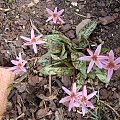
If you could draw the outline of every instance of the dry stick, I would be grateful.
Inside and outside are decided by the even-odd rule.
[[[14,120],[17,120],[25,115],[25,113],[23,113]]]
[[[108,107],[112,110],[114,111],[114,112],[118,117],[119,119],[120,116],[117,111],[114,110],[110,105],[105,102],[101,100],[100,101],[100,102]]]
[[[52,76],[50,74],[49,77],[49,88],[50,96],[52,92],[51,87]],[[50,65],[52,62],[52,58],[50,56]]]

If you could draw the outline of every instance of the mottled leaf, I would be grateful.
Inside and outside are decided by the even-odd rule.
[[[81,73],[85,76],[87,76],[86,71],[86,62],[79,59],[79,57],[84,56],[84,54],[80,52],[78,52],[80,53],[76,55],[72,53],[71,52],[71,57],[73,66],[77,69],[80,70]]]
[[[101,69],[100,69],[96,67],[95,70],[96,70],[95,73],[98,78],[101,82],[106,83],[107,83],[108,85],[109,81],[107,78],[107,74],[105,70]]]
[[[77,36],[77,40],[80,41],[83,39],[83,38],[87,40],[92,32],[96,27],[97,26],[97,22],[95,21],[89,21],[91,22],[87,22],[89,23],[83,27],[78,33]]]
[[[40,70],[41,73],[47,75],[58,75],[56,74],[60,75],[64,75],[69,76],[73,75],[74,71],[75,70],[71,67],[68,67],[64,65],[63,66],[60,62],[60,64],[53,64],[45,67]]]
[[[85,76],[80,73],[78,74],[76,80],[77,78],[76,84],[77,82],[77,90],[80,90],[83,85],[85,82]]]
[[[50,61],[49,63],[50,59],[50,53],[48,51],[46,54],[42,55],[38,61],[44,68],[46,66],[49,65]]]

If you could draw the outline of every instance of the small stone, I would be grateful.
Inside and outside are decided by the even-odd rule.
[[[72,30],[71,30],[67,32],[67,36],[72,39],[75,38],[75,32]]]
[[[71,25],[69,24],[65,24],[67,25],[64,25],[62,29],[63,29],[64,33],[65,32],[71,29]]]

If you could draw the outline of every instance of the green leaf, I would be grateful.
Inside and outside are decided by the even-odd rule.
[[[101,69],[100,69],[96,67],[95,70],[96,70],[95,73],[99,80],[104,83],[108,84],[109,82],[108,78],[107,80],[107,75],[105,70]]]
[[[74,72],[74,69],[72,67],[67,67],[67,66],[63,65],[60,63],[60,64],[57,63],[57,64],[52,64],[52,65],[47,66],[41,69],[40,71],[42,74],[45,74],[45,75],[57,75],[58,74],[58,75],[66,75],[66,76],[70,76],[73,75]],[[63,66],[63,67],[62,67]]]
[[[38,61],[42,66],[42,67],[46,67],[45,66],[49,65],[50,61],[49,63],[50,59],[50,53],[48,51],[46,54],[42,55]]]
[[[88,22],[84,24],[86,25],[82,25],[82,22],[84,22],[83,20],[80,24],[80,26],[81,24],[80,29],[77,30],[77,36],[78,46],[77,44],[78,48],[77,46],[76,49],[80,48],[78,49],[83,49],[87,47],[89,44],[89,43],[88,39],[93,30],[96,28],[97,24],[97,22],[95,21],[89,21],[91,20],[87,21]]]
[[[92,79],[96,79],[95,78],[96,75],[94,71],[92,71],[88,73],[87,76],[88,77]]]
[[[81,29],[77,35],[77,40],[80,41],[84,38],[85,39],[87,40],[88,39],[90,35],[96,27],[97,26],[97,22],[95,21],[91,21]]]
[[[84,56],[84,54],[80,52],[78,52],[80,53],[76,55],[72,53],[71,54],[71,58],[73,66],[77,69],[85,76],[87,76],[86,69],[86,62],[78,59],[80,58],[78,57]]]
[[[83,85],[85,82],[85,76],[80,73],[78,74],[76,80],[77,78],[76,84],[77,82],[77,90],[81,90],[80,89]]]

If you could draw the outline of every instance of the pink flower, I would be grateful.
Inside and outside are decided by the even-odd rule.
[[[109,59],[108,60],[104,60],[102,61],[103,65],[103,68],[108,70],[108,72],[107,79],[110,80],[112,76],[113,72],[113,70],[116,70],[120,68],[120,57],[119,57],[115,60],[114,54],[112,49],[109,53],[109,58],[108,56]]]
[[[35,38],[34,31],[35,30],[31,29],[31,38],[23,37],[25,36],[20,36],[20,37],[28,42],[24,43],[24,45],[33,45],[33,49],[36,54],[37,52],[37,46],[35,45],[40,44],[42,44],[47,43],[41,39],[40,38],[44,35],[41,34],[36,37]]]
[[[8,70],[13,71],[16,73],[19,72],[24,71],[22,72],[26,72],[26,71],[25,67],[24,67],[27,62],[28,61],[23,60],[20,52],[18,58],[17,56],[18,61],[14,60],[11,60],[12,64],[16,65],[16,66],[8,68]]]
[[[47,12],[52,16],[48,17],[49,18],[45,21],[47,22],[53,19],[53,23],[56,23],[58,19],[61,23],[65,23],[60,17],[61,15],[64,11],[64,9],[63,9],[58,12],[57,11],[57,7],[55,7],[54,12],[52,11],[48,8],[46,8]]]
[[[92,93],[88,95],[87,96],[87,91],[86,86],[84,86],[82,91],[82,95],[81,95],[79,100],[77,104],[76,102],[76,106],[78,106],[78,104],[82,105],[82,112],[78,112],[81,114],[83,114],[83,117],[85,115],[86,111],[86,107],[90,107],[90,108],[94,109],[94,108],[93,104],[88,100],[90,99],[94,96],[96,95],[97,91],[95,91]]]
[[[108,59],[108,57],[107,56],[99,55],[101,50],[101,43],[97,48],[93,54],[93,51],[89,49],[87,49],[87,51],[90,55],[91,56],[86,56],[78,58],[81,60],[90,61],[91,61],[88,67],[87,72],[88,74],[90,72],[94,64],[95,64],[100,68],[102,68],[102,65],[101,60],[104,59]]]
[[[76,89],[76,83],[73,83],[72,86],[72,91],[68,90],[67,88],[63,87],[62,88],[69,96],[62,98],[59,102],[59,103],[63,103],[69,101],[70,101],[69,106],[68,112],[69,111],[71,111],[72,107],[76,106],[74,104],[75,102],[82,93],[83,92],[78,92],[77,94]]]

